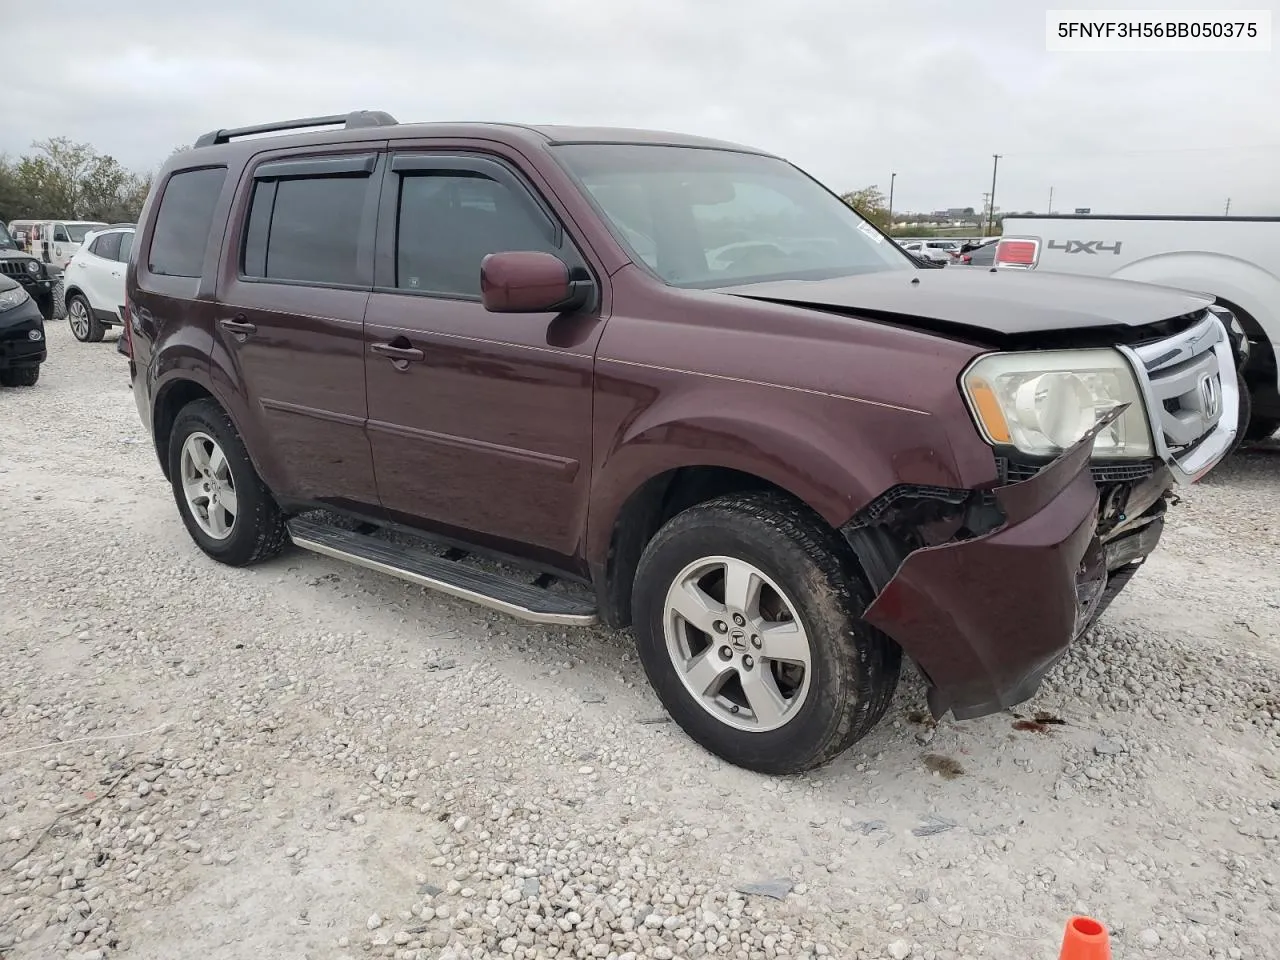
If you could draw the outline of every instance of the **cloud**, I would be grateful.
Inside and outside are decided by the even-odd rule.
[[[644,4],[574,0],[390,3],[385,0],[225,0],[189,11],[169,0],[110,5],[65,0],[56,17],[9,18],[6,22],[6,79],[0,99],[0,152],[21,153],[35,140],[60,134],[91,143],[135,168],[155,167],[171,150],[211,128],[364,108],[386,109],[404,121],[481,119],[658,127],[752,143],[788,157],[838,190],[887,183],[895,171],[897,210],[979,205],[990,183],[992,153],[1002,154],[996,202],[1004,209],[1043,209],[1053,186],[1056,210],[1088,205],[1096,211],[1214,213],[1231,197],[1233,213],[1280,213],[1273,171],[1280,160],[1280,123],[1273,105],[1280,88],[1276,57],[1268,54],[1052,54],[1045,51],[1044,8],[1016,0],[902,0],[896,3],[856,4],[834,0],[737,0],[732,5],[691,0],[652,0]]]

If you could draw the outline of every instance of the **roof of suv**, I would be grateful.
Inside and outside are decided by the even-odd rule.
[[[769,156],[767,151],[732,142],[671,132],[625,128],[554,125],[533,125],[493,122],[435,122],[402,124],[382,111],[358,111],[351,114],[289,120],[247,127],[212,131],[198,138],[193,149],[182,154],[184,159],[213,157],[212,149],[236,154],[255,153],[265,148],[334,144],[380,138],[395,140],[423,138],[484,139],[536,147],[574,143],[643,144],[728,150]],[[322,126],[331,128],[310,132],[293,132]],[[258,136],[265,133],[285,134],[266,138]]]

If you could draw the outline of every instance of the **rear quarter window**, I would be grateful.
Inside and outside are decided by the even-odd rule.
[[[261,279],[311,283],[354,285],[359,283],[357,252],[362,210],[372,182],[368,176],[296,178],[257,182],[251,204],[242,267],[245,276]]]
[[[227,171],[225,167],[217,167],[175,172],[165,185],[149,247],[148,270],[156,275],[199,278],[212,227],[213,213],[224,184]]]

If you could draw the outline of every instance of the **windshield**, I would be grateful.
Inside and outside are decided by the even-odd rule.
[[[603,214],[620,241],[666,283],[681,287],[707,287],[791,279],[822,279],[853,274],[914,268],[902,252],[843,202],[796,168],[779,159],[724,150],[633,144],[567,144],[553,149]]]
[[[16,244],[7,230],[6,226],[0,222],[0,248],[16,248]]]
[[[66,228],[72,243],[82,243],[87,233],[105,228],[107,224],[101,223],[88,223],[84,224],[67,224]]]

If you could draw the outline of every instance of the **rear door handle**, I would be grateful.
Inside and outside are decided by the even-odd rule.
[[[236,335],[242,339],[256,333],[256,325],[244,319],[243,315],[238,315],[234,318],[225,318],[218,321],[221,328]]]
[[[425,359],[425,352],[419,348],[398,346],[392,343],[382,342],[376,342],[369,345],[371,352],[394,360],[409,361],[421,361]]]

